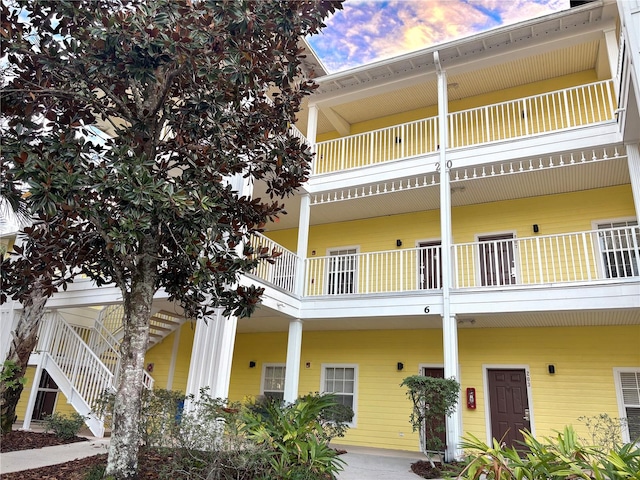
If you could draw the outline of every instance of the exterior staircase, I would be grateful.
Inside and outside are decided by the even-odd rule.
[[[45,369],[76,411],[86,418],[86,423],[93,435],[101,438],[104,434],[104,421],[92,411],[92,407],[105,392],[115,390],[121,359],[119,348],[124,333],[122,323],[124,312],[121,305],[112,305],[102,309],[92,328],[71,326],[60,314],[53,312],[48,313],[41,323],[39,341],[35,354],[39,370]],[[151,319],[150,336],[148,348],[154,346],[184,323],[184,319],[168,312],[162,311],[155,314]],[[149,389],[153,388],[154,379],[144,370],[144,386]],[[27,409],[30,413],[33,409],[31,398]],[[32,392],[32,396],[35,402],[35,396]]]

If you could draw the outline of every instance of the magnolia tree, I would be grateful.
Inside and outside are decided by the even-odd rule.
[[[81,244],[84,249],[59,271],[82,272],[101,283],[110,282],[121,288],[124,310],[122,352],[107,473],[119,479],[136,477],[143,366],[154,294],[161,288],[193,318],[207,317],[215,308],[223,308],[226,315],[247,316],[254,310],[262,290],[254,287],[235,287],[238,275],[253,268],[259,260],[272,258],[272,251],[251,249],[246,238],[284,211],[280,199],[291,193],[306,180],[312,153],[289,131],[304,97],[313,91],[313,82],[303,79],[300,37],[318,32],[327,16],[341,6],[339,0],[264,1],[162,0],[16,0],[2,3],[2,55],[6,57],[12,76],[2,91],[3,164],[3,182],[27,186],[26,204],[36,224],[56,224],[66,242],[60,248]],[[268,199],[240,197],[227,180],[237,174],[252,182],[265,182]],[[45,233],[40,245],[54,251],[61,237]],[[16,274],[11,282],[22,282]]]

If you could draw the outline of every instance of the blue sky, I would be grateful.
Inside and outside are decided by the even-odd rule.
[[[309,42],[329,72],[335,72],[377,60],[466,36],[500,26],[544,15],[569,8],[569,0],[345,0],[344,9],[327,20],[327,26],[322,33],[310,38]]]

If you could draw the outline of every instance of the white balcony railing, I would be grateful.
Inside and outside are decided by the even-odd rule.
[[[514,285],[549,285],[640,277],[640,227],[633,226],[572,233],[524,238],[504,238],[453,245],[453,288],[496,288]],[[400,250],[334,255],[306,259],[304,296],[364,294],[440,289],[442,281],[440,246],[432,246]]]
[[[328,141],[316,143],[316,158],[314,162],[312,173],[317,174],[356,168],[399,159],[436,152],[438,147],[438,117],[433,117],[412,122]]]
[[[308,258],[306,261],[305,296],[401,292],[428,289],[437,289],[441,288],[440,247],[422,247],[417,248],[378,252],[359,253],[346,255],[332,255],[321,257]]]
[[[502,239],[490,241],[456,244],[453,249],[454,267],[454,288],[483,287],[498,287],[510,285],[534,285],[579,282],[635,277],[639,276],[640,242],[640,228],[632,227],[605,229],[557,235],[551,235],[523,238]]]
[[[295,293],[295,280],[297,271],[298,258],[296,254],[288,250],[272,240],[260,234],[251,236],[250,243],[255,252],[261,252],[268,253],[275,252],[279,255],[274,259],[270,261],[266,260],[261,260],[256,268],[251,274],[273,285],[274,286],[290,293]]]
[[[612,120],[615,118],[616,102],[613,81],[608,80],[594,83],[452,113],[448,114],[449,148],[453,149],[565,130]],[[319,174],[363,167],[379,163],[433,153],[438,150],[439,137],[437,116],[429,118],[318,143],[312,173]]]

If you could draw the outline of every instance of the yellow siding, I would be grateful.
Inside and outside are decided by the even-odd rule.
[[[573,423],[580,435],[587,435],[584,426],[576,419],[581,416],[591,416],[606,412],[613,417],[619,417],[614,382],[613,367],[640,367],[640,326],[543,328],[481,329],[464,329],[459,331],[459,352],[462,387],[476,387],[477,397],[477,410],[473,411],[463,408],[464,431],[472,433],[481,439],[485,439],[485,401],[482,365],[528,365],[531,375],[532,412],[537,436],[549,436],[567,424]],[[549,364],[555,364],[556,372],[553,376],[546,371]]]
[[[16,414],[19,422],[24,420],[27,405],[32,388],[34,384],[34,378],[36,371],[36,366],[28,366],[25,375],[27,381],[19,401],[16,408]],[[54,412],[65,415],[69,415],[76,410],[69,404],[65,395],[58,391],[54,408]]]
[[[155,388],[166,388],[168,383],[168,378],[176,332],[172,333],[148,351],[145,357],[145,366],[150,363],[154,364],[153,371],[150,375],[155,379]],[[172,389],[185,392],[189,368],[191,350],[193,343],[195,328],[194,324],[187,322],[181,326],[176,363]]]
[[[16,407],[16,414],[19,420],[23,420],[25,415],[27,405],[31,389],[34,383],[34,378],[36,371],[36,367],[32,366],[28,366],[25,375],[27,382],[24,386],[24,388],[19,401]]]
[[[607,188],[458,207],[452,210],[453,242],[459,244],[477,241],[477,236],[500,233],[513,233],[516,238],[534,237],[592,230],[594,221],[635,216],[632,193],[629,184]],[[313,284],[309,280],[308,291],[315,296],[323,293],[327,268],[325,256],[329,250],[341,247],[359,247],[359,253],[413,249],[418,241],[440,239],[439,211],[433,210],[422,212],[312,226],[310,230],[307,255],[309,259]],[[382,278],[372,267],[366,267],[364,262],[369,261],[373,266],[373,260],[364,258],[359,266],[358,287],[361,292],[366,284],[370,292],[391,291],[397,275],[403,279],[405,288],[415,288],[417,259],[408,253],[402,259],[394,260],[398,268],[389,279]],[[475,257],[473,253],[459,259],[460,271],[466,273],[457,280],[471,282],[475,277]],[[533,259],[524,257],[525,252],[522,248],[518,261],[522,282],[537,266]],[[278,242],[285,241],[289,247],[296,236],[296,229],[270,232],[269,236]],[[574,252],[579,251],[578,239],[567,240],[563,248],[569,253],[574,246]],[[556,249],[547,252],[551,258],[570,254]],[[595,268],[595,259],[575,257],[577,262],[588,262]],[[540,231],[535,235],[532,230],[533,223],[539,225]],[[402,247],[395,247],[398,239],[402,241]],[[564,278],[565,282],[576,279]]]
[[[506,89],[498,90],[481,95],[459,99],[455,99],[455,92],[450,94],[449,111],[455,112],[536,95],[548,92],[591,83],[598,81],[596,70],[587,70],[582,72]],[[350,134],[352,135],[426,118],[437,116],[437,105],[427,107],[357,123],[351,125]],[[316,141],[320,142],[340,138],[336,131],[317,135]]]
[[[623,366],[640,366],[640,355],[637,346],[640,336],[640,326],[614,327],[530,328],[490,329],[463,329],[459,331],[461,383],[463,391],[468,387],[476,387],[477,410],[470,410],[463,405],[463,430],[485,439],[485,401],[482,365],[505,366],[527,366],[531,372],[532,411],[536,433],[540,436],[549,435],[566,424],[574,423],[580,434],[586,433],[576,417],[607,413],[614,417],[618,416],[612,368]],[[303,337],[299,394],[321,390],[320,379],[322,363],[356,364],[358,368],[357,424],[339,443],[386,448],[416,450],[418,446],[417,435],[411,432],[409,421],[410,405],[400,384],[403,378],[418,372],[420,364],[442,365],[441,330],[410,330],[406,331],[356,331],[304,332]],[[287,336],[284,332],[264,334],[238,334],[232,372],[230,399],[237,400],[259,394],[263,363],[285,363]],[[547,364],[555,364],[557,373],[552,376],[547,373]],[[397,362],[404,362],[405,368],[400,373],[396,368]],[[249,368],[249,360],[257,363],[256,368]]]
[[[613,112],[616,108],[614,91],[611,82],[593,85],[598,79],[595,71],[589,70],[583,72],[467,98],[455,99],[455,90],[449,104],[449,148],[456,148],[549,132],[612,120]],[[436,106],[423,108],[352,124],[348,136],[341,137],[334,131],[317,136],[317,155],[314,168],[314,173],[323,173],[359,167],[419,155],[433,154],[437,152],[439,141]]]

